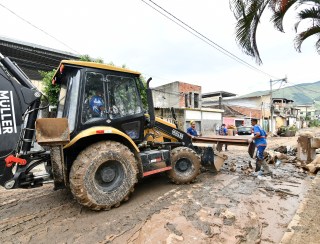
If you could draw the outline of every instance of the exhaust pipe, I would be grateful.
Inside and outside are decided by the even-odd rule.
[[[155,121],[154,102],[153,104],[153,102],[152,91],[149,85],[149,84],[152,79],[151,76],[147,81],[147,95],[148,107],[148,111],[150,118],[150,123],[149,127],[152,128],[154,127]]]

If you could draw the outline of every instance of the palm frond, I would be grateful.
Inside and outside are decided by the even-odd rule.
[[[255,58],[257,63],[260,64],[262,63],[258,49],[256,39],[256,34],[258,25],[260,21],[260,18],[266,6],[270,0],[262,0],[250,1],[242,0],[244,1],[239,0],[235,0],[232,2],[236,4],[234,12],[237,17],[236,34],[236,40],[239,46],[240,46],[244,53]]]
[[[241,18],[243,11],[244,13],[244,8],[245,2],[241,0],[230,0],[229,2],[229,6],[233,13],[236,19],[237,19]]]
[[[319,38],[315,45],[317,51],[319,55],[320,53],[320,38]]]
[[[297,16],[299,20],[294,26],[295,28],[296,33],[298,28],[298,27],[301,22],[308,19],[311,19],[315,25],[319,24],[320,22],[320,6],[318,7],[313,7],[309,9],[305,9],[300,11]]]
[[[316,5],[314,6],[320,5],[320,0],[301,0],[297,1],[297,8],[302,5],[312,5],[310,4]]]
[[[274,27],[278,30],[282,32],[284,32],[283,24],[283,20],[285,15],[287,12],[298,0],[273,0],[273,4],[270,4],[273,14],[271,18],[271,20],[274,24]]]
[[[318,35],[320,38],[320,25],[316,25],[309,28],[305,31],[301,32],[298,34],[296,36],[294,41],[296,50],[299,52],[301,52],[301,46],[304,40],[305,40],[309,37],[313,35]],[[320,40],[319,38],[316,44],[317,51],[319,54],[320,50],[319,41]]]
[[[270,20],[274,25],[275,29],[284,32],[283,21],[287,12],[291,7],[296,6],[295,10],[297,11],[298,22],[294,26],[296,31],[302,21],[308,20],[312,20],[311,26],[306,30],[297,34],[295,40],[295,47],[297,51],[301,52],[301,46],[304,40],[313,35],[318,35],[319,37],[316,43],[317,52],[320,54],[320,0],[229,0],[230,8],[232,10],[237,21],[236,30],[236,41],[244,53],[255,58],[258,64],[262,63],[258,49],[256,37],[258,25],[259,25],[261,17],[267,6],[272,12],[272,16]],[[302,10],[298,7],[303,6]]]

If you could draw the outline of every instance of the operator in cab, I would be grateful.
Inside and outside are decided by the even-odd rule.
[[[102,91],[98,90],[96,90],[95,93],[96,94],[92,96],[89,102],[90,108],[92,112],[92,117],[101,117],[103,113],[105,110],[105,104],[104,99],[102,93]]]

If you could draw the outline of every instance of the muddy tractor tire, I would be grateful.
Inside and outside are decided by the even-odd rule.
[[[105,141],[93,144],[82,151],[77,157],[72,166],[70,174],[70,188],[74,196],[79,203],[94,210],[108,210],[113,207],[118,207],[122,201],[128,200],[130,193],[134,191],[134,186],[137,181],[137,165],[133,154],[127,147],[120,143],[112,141]]]
[[[195,151],[189,148],[185,147],[178,147],[174,149],[173,149],[171,153],[171,161],[172,169],[168,172],[168,176],[172,182],[176,183],[177,184],[187,184],[195,181],[196,177],[200,174],[201,160],[199,155],[197,155]]]

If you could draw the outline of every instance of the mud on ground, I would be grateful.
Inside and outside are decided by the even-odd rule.
[[[270,167],[274,170],[274,176],[258,178],[251,175],[250,164],[254,166],[254,160],[249,158],[246,147],[228,146],[229,151],[224,153],[228,155],[228,159],[219,173],[203,172],[194,184],[186,185],[172,185],[164,174],[146,178],[136,186],[136,189],[129,201],[110,211],[95,212],[82,207],[75,201],[70,193],[66,190],[52,191],[52,185],[46,185],[40,188],[25,190],[9,190],[0,189],[0,243],[7,243],[279,243],[307,190],[310,183],[314,177],[303,170],[290,163],[282,164],[277,168]],[[269,138],[268,150],[282,145],[295,146],[297,137],[289,138]]]

